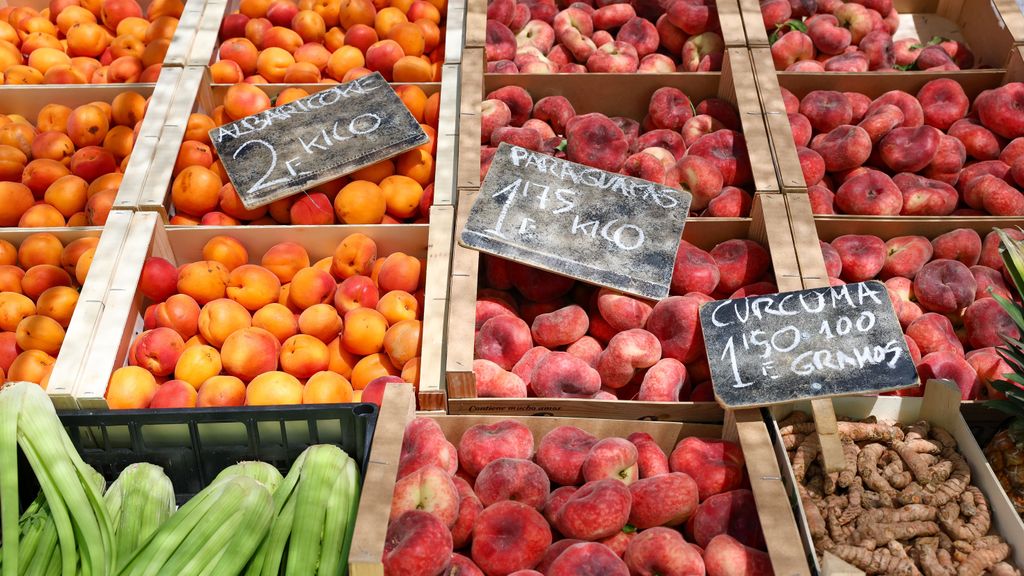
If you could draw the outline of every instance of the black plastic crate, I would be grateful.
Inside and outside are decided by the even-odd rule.
[[[179,505],[208,485],[222,469],[241,461],[259,460],[273,465],[285,474],[301,452],[311,445],[325,443],[337,445],[356,461],[364,477],[379,409],[373,403],[256,407],[60,412],[59,416],[83,459],[111,482],[131,463],[146,462],[161,466],[172,481]],[[22,461],[20,481],[23,503],[30,502],[38,493],[38,486],[26,462]]]

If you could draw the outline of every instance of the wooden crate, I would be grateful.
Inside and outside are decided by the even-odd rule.
[[[201,251],[207,240],[218,235],[230,235],[244,244],[255,262],[269,247],[281,242],[292,241],[305,246],[313,262],[332,255],[337,244],[348,235],[357,232],[365,234],[376,241],[380,256],[399,251],[427,260],[420,376],[421,387],[437,390],[442,376],[441,339],[430,336],[443,331],[448,254],[445,248],[450,242],[452,216],[450,207],[434,207],[431,225],[235,227],[166,227],[156,212],[137,212],[131,215],[125,246],[117,260],[96,332],[104,336],[87,342],[86,359],[73,394],[81,408],[106,408],[105,392],[111,373],[125,364],[128,349],[133,339],[142,330],[142,315],[149,303],[138,288],[143,262],[150,256],[160,256],[177,265],[202,260]]]
[[[203,66],[191,66],[184,68],[160,134],[151,168],[146,176],[143,192],[137,204],[139,210],[158,212],[167,222],[173,214],[170,199],[170,187],[173,181],[173,168],[185,134],[189,117],[194,112],[209,114],[222,103],[229,85],[213,84],[207,68]],[[273,99],[286,88],[300,87],[312,94],[332,87],[327,84],[266,84],[259,87]],[[442,152],[454,158],[453,145],[442,147],[439,130],[438,157],[435,166],[440,166]],[[416,84],[428,95],[438,92],[443,87],[441,83]],[[442,169],[442,186],[451,187],[451,177]],[[451,192],[447,189],[440,197],[450,203]],[[115,203],[116,208],[128,208],[120,204]],[[451,100],[448,105],[454,108],[455,102]],[[437,206],[445,203],[435,200]],[[451,132],[451,128],[446,126],[446,131]]]
[[[801,549],[793,545],[800,536],[774,456],[767,428],[759,410],[737,411],[724,425],[668,422],[641,422],[612,419],[553,418],[516,416],[511,418],[527,426],[537,442],[550,430],[563,425],[575,426],[601,438],[617,436],[624,437],[633,432],[648,432],[668,455],[679,440],[690,436],[723,438],[739,442],[743,450],[748,474],[775,574],[779,576],[800,576],[809,574],[809,567]],[[350,573],[354,576],[383,576],[381,561],[387,525],[386,521],[396,480],[403,429],[412,418],[408,388],[388,387],[375,437],[365,484],[374,486],[374,496],[361,498],[350,560]],[[493,423],[510,418],[496,416],[431,416],[443,430],[448,440],[457,445],[463,433],[472,425]]]
[[[204,5],[198,28],[190,49],[182,61],[184,66],[207,66],[219,60],[220,39],[219,35],[221,24],[226,16],[239,11],[240,0],[208,0]],[[447,7],[441,14],[441,42],[445,48],[445,56],[444,63],[458,64],[461,51],[455,48],[463,45],[463,29],[466,13],[465,0],[449,0]],[[453,19],[454,30],[448,31],[448,18]],[[454,54],[449,58],[449,48]]]
[[[556,415],[566,417],[585,417],[648,420],[679,420],[693,422],[721,422],[725,416],[722,408],[715,402],[691,402],[665,403],[611,400],[529,398],[505,399],[476,397],[475,377],[472,368],[474,356],[475,314],[479,260],[479,252],[458,245],[457,241],[477,191],[468,189],[460,191],[455,234],[456,244],[453,249],[446,355],[448,409],[450,414],[474,414]],[[789,228],[784,196],[776,194],[765,194],[756,196],[752,219],[714,218],[688,219],[683,235],[684,239],[707,250],[726,239],[749,238],[758,241],[770,251],[777,283],[781,291],[801,289],[800,274]]]
[[[197,33],[201,26],[201,16],[207,0],[186,0],[178,25],[172,37],[163,61],[163,70],[183,66],[185,57],[191,50],[196,38]],[[40,11],[49,7],[49,0],[0,0],[0,7],[10,7],[26,6]],[[155,0],[137,0],[144,13]],[[153,82],[140,86],[152,86]],[[139,86],[139,84],[132,84],[133,88]],[[59,85],[46,85],[54,88]]]
[[[900,25],[893,38],[917,37],[925,43],[935,36],[966,42],[976,56],[976,65],[997,68],[1005,68],[1008,56],[1015,45],[1024,41],[1024,16],[1013,0],[894,0],[893,4],[900,16]],[[738,0],[749,48],[766,48],[770,46],[769,36],[773,31],[766,31],[758,0]]]
[[[752,219],[689,219],[684,232],[684,239],[706,248],[732,238],[755,238],[770,249],[779,290],[800,290],[800,273],[792,243],[784,198],[779,193],[779,180],[774,170],[759,102],[755,102],[756,83],[746,50],[728,49],[722,73],[643,75],[587,74],[565,75],[515,75],[483,74],[483,49],[468,47],[464,54],[461,87],[456,240],[480,185],[480,102],[487,93],[505,85],[523,86],[535,99],[551,95],[565,95],[579,113],[598,112],[641,120],[646,113],[650,95],[661,86],[677,86],[696,102],[708,97],[718,97],[733,103],[738,108],[754,174],[756,192]],[[716,403],[650,403],[597,400],[541,399],[477,399],[472,366],[479,253],[455,244],[453,251],[446,357],[448,404],[450,413],[475,414],[552,414],[574,416],[701,421],[722,421],[723,411]]]
[[[126,240],[130,215],[112,212],[104,227],[56,228],[16,228],[0,229],[0,239],[12,243],[16,248],[28,237],[34,234],[43,233],[53,234],[65,245],[80,238],[99,238],[94,257],[70,322],[65,333],[65,337],[47,382],[47,392],[57,409],[74,409],[78,407],[74,400],[73,390],[86,357],[88,342],[95,338],[99,318],[105,305],[105,297],[110,287],[113,270]]]
[[[757,86],[747,49],[727,49],[722,72],[706,73],[645,74],[484,74],[480,98],[503,86],[521,86],[529,92],[535,101],[546,96],[563,95],[572,103],[578,115],[598,111],[609,116],[622,116],[642,121],[647,112],[650,97],[657,89],[668,86],[679,88],[696,104],[707,98],[716,97],[729,102],[737,108],[750,160],[756,193],[780,192],[778,179],[772,164],[772,156],[760,104],[756,96]],[[483,63],[467,51],[464,61],[460,135],[460,174],[459,187],[479,187],[479,161],[473,162],[473,155],[479,156],[479,137],[472,139],[473,131],[466,123],[475,122],[478,137],[480,105],[468,93],[476,89],[476,69]],[[475,181],[469,172],[475,165],[477,174]],[[474,145],[478,150],[469,150]]]
[[[715,0],[721,29],[720,33],[727,48],[745,48],[748,43],[744,29],[744,23],[740,13],[741,5],[735,0]],[[466,24],[465,47],[470,48],[482,48],[486,46],[487,0],[467,0],[466,11]],[[568,6],[571,2],[559,3],[560,9]]]
[[[891,90],[902,90],[914,95],[929,81],[941,78],[950,78],[958,82],[972,101],[983,90],[999,87],[1007,83],[1024,80],[1024,56],[1021,48],[1013,48],[1003,69],[991,69],[954,72],[921,72],[894,74],[877,72],[859,73],[809,73],[775,72],[768,48],[753,48],[751,51],[759,95],[766,119],[768,134],[783,193],[804,193],[806,189],[784,104],[779,90],[780,86],[790,90],[799,98],[814,90],[823,89],[861,93],[873,98]],[[960,218],[953,215],[942,218]]]
[[[881,420],[897,421],[903,424],[926,420],[947,430],[957,441],[959,450],[971,467],[971,482],[979,488],[989,501],[994,531],[1003,537],[1011,546],[1011,562],[1018,566],[1024,565],[1024,525],[999,483],[967,424],[959,412],[959,391],[953,382],[934,380],[928,382],[924,398],[892,397],[848,397],[832,399],[836,415],[859,419],[874,416]],[[810,413],[809,401],[792,405],[781,405],[771,409],[772,420],[769,424],[777,457],[792,507],[796,510],[803,546],[817,574],[822,572],[814,552],[804,510],[796,491],[796,481],[779,432],[778,422],[796,409]]]
[[[170,68],[162,72],[159,83],[152,84],[113,85],[109,84],[99,85],[36,86],[32,85],[12,86],[0,86],[0,113],[21,115],[31,121],[34,125],[39,112],[48,104],[58,104],[73,108],[92,102],[100,101],[110,103],[118,95],[129,90],[150,99],[115,201],[132,208],[138,200],[146,174],[154,157],[156,144],[180,75],[180,70]]]

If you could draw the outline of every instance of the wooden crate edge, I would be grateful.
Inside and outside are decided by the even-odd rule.
[[[431,211],[427,251],[427,272],[424,298],[425,304],[422,328],[422,346],[418,392],[420,410],[444,410],[446,389],[445,382],[445,347],[449,293],[449,281],[452,259],[452,240],[455,222],[454,208],[450,206],[434,206]]]
[[[351,576],[383,576],[382,557],[394,486],[396,482],[400,452],[405,428],[414,416],[415,405],[411,386],[403,384],[386,387],[380,412],[378,417],[352,538],[351,549],[348,560]]]

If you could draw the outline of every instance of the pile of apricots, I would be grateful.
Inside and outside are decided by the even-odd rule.
[[[343,177],[325,183],[307,191],[254,209],[244,207],[212,145],[208,132],[212,128],[269,109],[272,105],[271,99],[259,86],[240,82],[227,89],[222,105],[216,107],[211,114],[193,113],[189,119],[173,172],[171,199],[174,214],[169,221],[174,225],[236,225],[247,223],[258,225],[294,224],[298,225],[426,223],[433,200],[434,163],[439,109],[439,93],[427,96],[421,88],[411,85],[394,86],[396,91],[430,139],[427,143],[393,158],[382,161]],[[290,87],[280,92],[274,104],[279,106],[310,95],[304,88]]]
[[[219,60],[210,67],[215,83],[289,83],[346,82],[372,72],[380,72],[389,82],[440,82],[444,43],[444,21],[448,0],[298,0],[241,0],[238,12],[226,15],[220,30]]]
[[[0,239],[0,378],[13,381],[32,381],[45,387],[79,298],[79,288],[84,282],[95,253],[98,237],[82,237],[65,244],[51,233],[37,233],[27,236],[18,246]]]
[[[156,82],[165,56],[184,7],[184,0],[153,0],[144,11],[136,0],[50,0],[48,7],[40,11],[27,6],[7,6],[0,8],[0,84],[90,84]]]
[[[136,92],[124,91],[109,103],[98,101],[71,108],[60,104],[46,104],[38,114],[34,124],[20,115],[0,115],[0,226],[25,228],[103,225],[114,201],[146,110],[147,99]]]
[[[127,364],[113,372],[105,397],[111,409],[180,408],[199,406],[269,405],[360,401],[371,382],[375,390],[389,381],[418,382],[425,261],[399,252],[379,256],[375,241],[358,232],[343,238],[333,255],[311,264],[307,251],[294,241],[274,245],[253,265],[246,247],[232,236],[214,236],[203,247],[201,260],[177,267],[159,256],[146,259],[138,287],[149,303],[144,314],[144,331],[134,338],[128,353]]]

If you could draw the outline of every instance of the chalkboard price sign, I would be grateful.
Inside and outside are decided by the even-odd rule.
[[[608,172],[503,143],[496,152],[460,238],[460,243],[464,246],[595,284],[652,299],[662,299],[668,295],[674,261],[691,201],[690,193],[620,174]]]
[[[355,171],[426,143],[429,138],[395,92],[378,72],[291,102],[210,130],[209,135],[229,177],[246,208],[253,209]]]
[[[878,280],[844,285],[707,303],[701,307],[700,316],[715,394],[721,404],[730,408],[763,406],[802,399],[882,392],[919,385],[917,373],[885,286]]]

